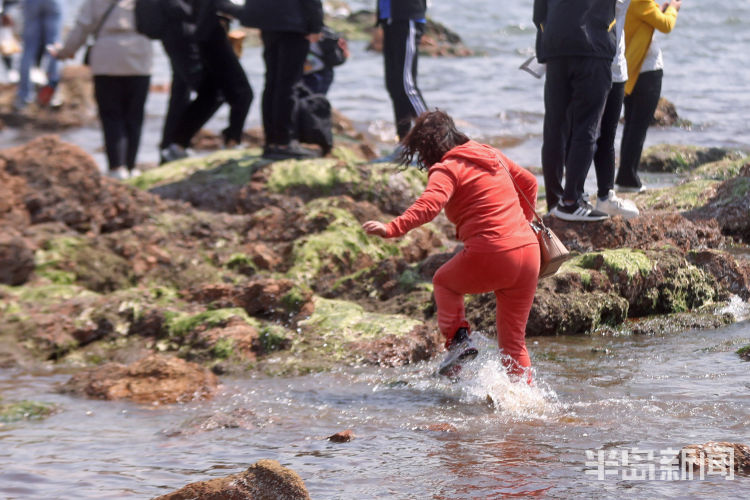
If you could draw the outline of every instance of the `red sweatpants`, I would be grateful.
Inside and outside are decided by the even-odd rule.
[[[434,292],[437,307],[438,325],[448,344],[459,327],[468,325],[465,317],[464,294],[475,294],[494,291],[496,297],[498,344],[502,353],[510,356],[513,361],[505,364],[509,373],[518,375],[531,365],[525,342],[525,329],[537,286],[540,258],[538,245],[534,244],[498,252],[479,252],[464,249],[437,270],[433,278]]]

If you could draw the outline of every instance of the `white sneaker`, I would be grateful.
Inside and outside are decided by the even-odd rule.
[[[111,178],[118,180],[125,180],[129,178],[129,172],[126,167],[121,166],[109,171],[107,175]]]
[[[143,174],[141,170],[137,168],[133,168],[133,169],[129,171],[129,178],[135,178]]]
[[[631,200],[627,200],[617,197],[614,190],[609,190],[607,198],[603,200],[598,198],[596,202],[596,209],[611,216],[621,216],[626,219],[630,219],[639,216],[639,211],[635,204]]]
[[[645,192],[648,188],[644,185],[639,186],[641,187],[629,186],[617,185],[617,189],[619,192],[626,193],[640,193]]]

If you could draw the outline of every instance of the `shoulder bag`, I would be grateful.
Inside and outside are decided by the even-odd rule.
[[[512,175],[500,156],[497,156],[498,161],[508,174],[515,187],[516,191],[521,195],[533,212],[535,219],[529,222],[532,230],[535,234],[539,243],[540,253],[540,266],[539,279],[554,275],[562,264],[570,257],[570,253],[553,231],[545,225],[542,219],[534,209],[534,205],[530,201],[516,183]]]
[[[90,52],[93,45],[98,37],[104,23],[116,5],[118,4],[119,0],[114,0],[110,5],[100,20],[93,35],[94,41],[87,44],[84,54],[83,61],[83,65],[90,66]]]

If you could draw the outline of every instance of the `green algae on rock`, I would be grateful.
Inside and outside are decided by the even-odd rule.
[[[739,151],[720,148],[712,148],[684,145],[659,144],[646,149],[643,153],[639,167],[642,171],[653,172],[682,172],[692,170],[702,165],[727,159],[732,160],[738,160],[746,155]]]
[[[57,411],[57,407],[53,404],[26,400],[15,402],[3,403],[0,398],[0,423],[10,423],[25,420],[39,420],[47,417],[53,414]]]
[[[747,345],[737,350],[736,353],[740,358],[746,361],[750,361],[750,345]]]

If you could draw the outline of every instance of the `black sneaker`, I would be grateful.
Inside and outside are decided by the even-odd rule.
[[[551,214],[560,219],[568,221],[578,221],[585,222],[600,221],[609,218],[609,215],[596,209],[589,203],[583,200],[579,200],[576,204],[570,205],[566,205],[562,202],[559,203],[552,209]]]
[[[267,145],[264,149],[263,158],[275,160],[296,159],[302,159],[319,157],[319,154],[314,150],[301,146],[297,141],[293,141],[285,145]]]
[[[474,345],[469,336],[467,328],[461,326],[457,331],[448,348],[448,352],[440,365],[438,372],[441,375],[453,378],[457,376],[461,369],[463,363],[474,359],[478,354],[478,350]]]

